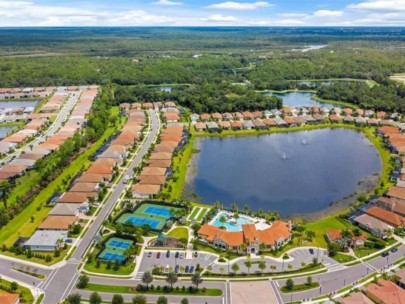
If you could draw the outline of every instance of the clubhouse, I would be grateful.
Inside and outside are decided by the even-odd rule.
[[[246,252],[256,254],[264,249],[269,250],[281,247],[290,241],[292,234],[291,232],[292,226],[291,222],[275,221],[269,228],[262,230],[257,230],[254,224],[250,224],[242,225],[242,231],[227,231],[215,226],[206,224],[201,227],[198,232],[200,239],[216,247],[241,253],[241,252],[245,251],[243,247],[246,245]]]

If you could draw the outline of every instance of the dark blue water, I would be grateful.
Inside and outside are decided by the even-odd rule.
[[[293,107],[303,107],[303,106],[307,107],[314,106],[331,108],[335,107],[339,107],[341,106],[331,104],[329,103],[324,103],[316,101],[310,98],[314,95],[313,93],[305,92],[296,92],[282,93],[284,94],[278,93],[272,93],[268,92],[263,94],[267,95],[276,96],[283,99],[283,104],[284,106]]]
[[[336,201],[354,193],[358,182],[367,176],[381,172],[381,160],[376,149],[362,133],[353,130],[341,129],[323,129],[318,130],[266,135],[258,137],[220,138],[207,138],[201,139],[198,156],[196,176],[188,187],[206,203],[220,202],[229,207],[235,201],[241,208],[246,203],[254,210],[261,208],[265,210],[276,210],[284,216],[295,214],[307,214],[316,212],[327,208],[330,202]]]
[[[14,126],[2,126],[4,127],[0,127],[0,139],[2,139],[7,136],[7,134],[16,128],[18,127]]]

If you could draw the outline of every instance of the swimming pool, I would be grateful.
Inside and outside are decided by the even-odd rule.
[[[236,221],[232,218],[232,216],[225,213],[224,212],[220,212],[215,218],[215,219],[211,224],[211,225],[219,227],[225,227],[227,231],[234,231],[232,232],[242,231],[242,225],[247,224],[253,224],[254,222],[253,220],[248,217],[241,215],[240,216]],[[225,223],[221,223],[220,218],[224,217],[228,219]]]

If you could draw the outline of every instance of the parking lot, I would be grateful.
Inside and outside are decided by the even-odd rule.
[[[186,269],[190,272],[191,267],[194,267],[194,272],[198,263],[202,269],[206,267],[213,262],[216,258],[215,256],[208,253],[201,253],[200,251],[196,257],[193,252],[193,258],[185,258],[187,252],[183,251],[170,250],[170,257],[167,257],[167,250],[146,250],[143,256],[139,270],[141,273],[152,269],[157,266],[162,266],[166,269],[171,268],[176,271],[176,266],[177,264],[178,272],[182,272],[184,266],[184,273]]]

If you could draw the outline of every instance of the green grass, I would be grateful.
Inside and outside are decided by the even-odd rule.
[[[31,292],[28,288],[20,286],[19,286],[17,290],[11,293],[18,293],[20,296],[21,300],[28,304],[33,304],[34,302],[34,298]],[[9,290],[11,286],[11,282],[6,280],[2,279],[0,285],[0,291],[4,291],[8,293],[7,289],[8,290]]]
[[[41,304],[45,296],[45,294],[41,294],[38,299],[36,303],[37,304]]]
[[[208,211],[208,209],[203,209],[200,213],[197,218],[197,221],[202,221],[202,220]]]
[[[59,177],[58,177],[45,188],[41,190],[30,205],[17,215],[5,226],[0,230],[0,244],[5,244],[10,247],[20,236],[29,237],[48,215],[50,208],[44,207],[49,198],[60,188],[66,189],[67,184],[64,184],[64,180],[70,179],[74,176],[84,167],[86,168],[90,166],[91,162],[89,158],[104,142],[107,139],[116,132],[115,127],[109,126],[101,138],[96,142],[87,150],[76,158],[62,173]],[[119,110],[118,107],[113,107],[111,111],[111,115],[117,115]],[[34,218],[34,222],[29,221],[32,215]]]
[[[191,214],[189,218],[192,220],[196,218],[196,216],[201,209],[202,208],[196,207]]]
[[[300,284],[294,285],[292,289],[289,289],[285,286],[281,287],[280,289],[283,293],[287,293],[298,292],[312,289],[317,288],[320,286],[318,282],[314,282],[309,285],[307,284]]]
[[[186,228],[182,227],[179,227],[175,228],[168,233],[167,236],[175,237],[176,238],[181,239],[183,238],[188,240],[188,230]]]
[[[338,253],[334,256],[333,255],[333,259],[340,263],[344,263],[354,261],[355,259],[354,257],[346,254]]]
[[[381,249],[373,248],[357,248],[359,249],[354,249],[354,250],[356,257],[361,258],[366,257],[373,254],[374,253],[380,250]],[[376,256],[372,257],[373,258]]]
[[[156,287],[153,291],[149,289],[148,291],[136,291],[134,287],[130,286],[118,286],[95,284],[91,283],[87,286],[86,290],[94,291],[99,292],[127,294],[164,294],[181,295],[204,296],[222,296],[222,289],[207,288],[205,292],[202,291],[202,288],[199,288],[198,291],[190,292],[186,289],[185,291],[175,289],[175,285],[173,290],[168,289],[167,291],[164,291],[163,288],[160,290],[156,290]]]
[[[120,265],[120,266],[119,270],[114,270],[112,265],[111,269],[107,269],[107,263],[102,262],[99,268],[96,267],[96,261],[95,259],[90,263],[86,263],[84,267],[84,270],[90,272],[98,273],[102,274],[123,275],[128,275],[132,273],[134,271],[135,267],[135,263],[129,263],[126,265]]]
[[[7,256],[16,258],[32,262],[49,266],[57,263],[63,260],[64,256],[67,254],[69,247],[61,252],[59,257],[55,257],[53,256],[53,252],[42,252],[38,251],[33,253],[37,253],[45,255],[49,255],[53,258],[50,262],[47,262],[43,259],[35,258],[37,257],[28,258],[24,255],[16,255],[15,253],[8,251],[1,251],[0,254]]]

